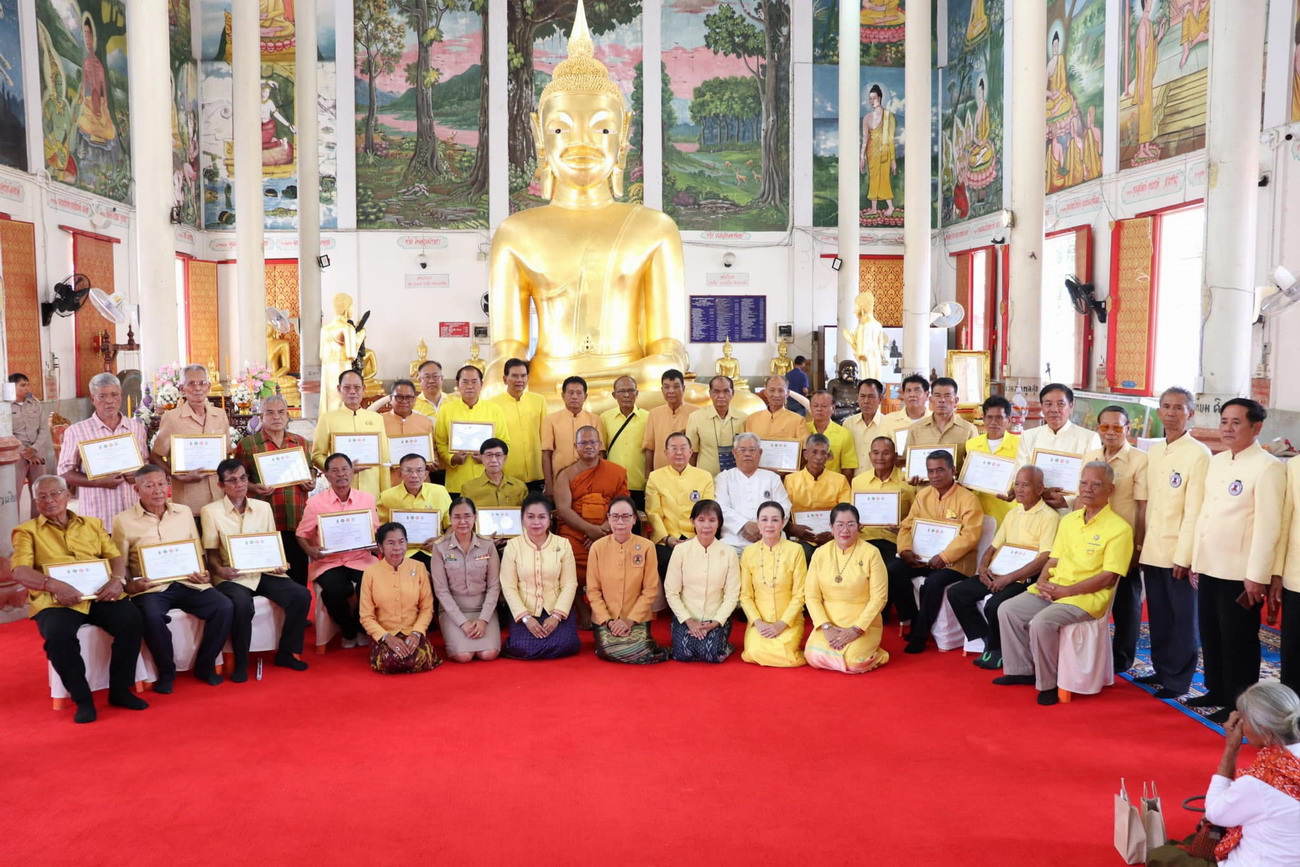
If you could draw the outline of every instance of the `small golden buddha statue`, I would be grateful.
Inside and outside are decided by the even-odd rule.
[[[285,398],[287,405],[292,408],[301,408],[301,397],[297,378],[291,375],[291,346],[290,339],[292,329],[281,331],[272,323],[267,323],[267,343],[268,367],[281,395]]]
[[[471,352],[470,356],[465,362],[465,364],[477,368],[481,373],[485,370],[486,364],[485,360],[480,357],[480,350],[478,342],[471,343]]]
[[[219,397],[223,395],[224,391],[221,384],[221,373],[214,360],[210,358],[207,364],[207,369],[209,372],[210,388],[209,397]]]
[[[778,355],[772,359],[770,366],[770,375],[788,376],[794,365],[793,359],[789,358],[788,353],[788,342],[783,336],[778,345]]]
[[[579,0],[566,59],[557,65],[531,119],[542,193],[551,203],[515,213],[502,222],[493,239],[489,265],[491,360],[486,372],[489,384],[500,383],[505,360],[525,356],[534,335],[537,346],[531,358],[530,389],[552,394],[567,375],[581,374],[593,390],[610,390],[617,376],[632,375],[643,392],[658,390],[661,373],[670,368],[686,370],[688,357],[679,336],[685,333],[684,310],[685,285],[681,237],[673,220],[660,211],[620,201],[632,117],[621,90],[596,58],[583,3]],[[530,333],[530,307],[536,310],[537,334]]]
[[[428,359],[428,346],[422,337],[417,346],[417,359],[411,362],[409,368],[411,378],[417,377],[419,369]]]
[[[739,363],[732,355],[733,348],[728,336],[724,336],[723,349],[723,356],[716,361],[715,368],[716,374],[729,377],[735,382],[739,377]]]
[[[363,399],[376,399],[384,395],[385,391],[381,382],[378,377],[377,364],[377,357],[372,349],[367,348],[363,356],[362,369],[362,375],[364,384]]]

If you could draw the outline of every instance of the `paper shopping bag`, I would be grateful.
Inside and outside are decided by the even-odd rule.
[[[1126,863],[1131,865],[1144,863],[1146,859],[1147,845],[1147,838],[1141,815],[1137,807],[1131,804],[1123,778],[1119,792],[1115,797],[1115,818],[1114,839],[1115,847]]]
[[[1144,784],[1142,798],[1143,825],[1148,846],[1154,848],[1162,845],[1167,841],[1165,823],[1160,801],[1154,781],[1149,784],[1149,795],[1148,784]]]

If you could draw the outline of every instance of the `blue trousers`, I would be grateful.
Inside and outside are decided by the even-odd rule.
[[[1171,568],[1142,566],[1147,598],[1152,663],[1161,685],[1166,688],[1181,693],[1186,693],[1196,670],[1198,653],[1197,632],[1197,592],[1189,578],[1176,579]]]

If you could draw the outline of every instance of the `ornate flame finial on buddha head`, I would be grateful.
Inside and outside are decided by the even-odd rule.
[[[602,185],[609,177],[615,199],[623,196],[623,178],[629,146],[629,135],[633,114],[626,106],[623,93],[601,62],[594,57],[594,45],[586,18],[583,0],[578,0],[573,28],[568,41],[567,57],[555,67],[552,79],[544,89],[536,111],[531,116],[537,159],[536,171],[541,183],[543,198],[552,199],[557,178],[573,187],[586,188]]]

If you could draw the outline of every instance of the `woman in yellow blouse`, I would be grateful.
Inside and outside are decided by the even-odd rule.
[[[514,619],[502,655],[516,659],[553,659],[577,654],[580,648],[576,619],[569,616],[577,589],[576,566],[572,548],[568,539],[551,533],[553,505],[543,494],[533,493],[524,499],[521,510],[524,533],[509,540],[503,550],[499,582]]]
[[[729,639],[731,623],[730,618],[738,600],[740,583],[738,559],[734,549],[717,538],[722,528],[723,517],[720,505],[715,500],[706,499],[697,501],[690,514],[696,536],[673,547],[665,584],[665,595],[675,618],[671,628],[673,660],[685,662],[698,661],[721,663],[734,651]]]
[[[810,564],[805,589],[806,604],[815,627],[805,647],[806,661],[813,667],[853,674],[865,673],[885,664],[890,657],[880,646],[883,628],[881,614],[887,600],[888,580],[885,566],[876,548],[858,538],[859,514],[854,506],[842,502],[831,511],[832,541],[816,551]]]
[[[774,667],[796,667],[806,664],[802,649],[804,634],[803,604],[806,573],[805,558],[800,544],[781,537],[786,518],[784,508],[778,502],[768,501],[759,505],[756,520],[760,534],[760,541],[746,547],[740,559],[741,585],[740,602],[749,623],[745,635],[742,659],[747,662]]]
[[[390,521],[377,528],[376,541],[383,557],[364,571],[359,592],[359,623],[373,641],[370,663],[373,670],[381,674],[417,673],[431,670],[441,664],[426,636],[433,614],[433,598],[428,573],[423,564],[406,557],[407,541],[405,530],[401,524]]]

